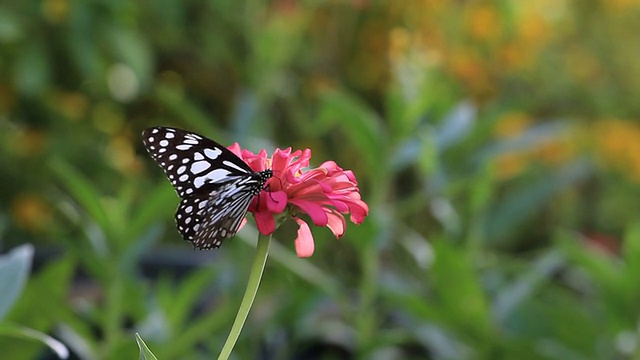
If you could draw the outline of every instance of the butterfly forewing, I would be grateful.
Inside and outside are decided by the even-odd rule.
[[[174,128],[160,127],[155,127],[143,131],[143,142],[151,156],[162,168],[181,198],[191,195],[206,184],[224,181],[228,176],[253,174],[251,168],[234,154],[223,146],[209,139],[197,134]]]
[[[175,215],[176,225],[183,238],[191,242],[199,249],[218,248],[224,239],[231,237],[237,232],[245,216],[253,197],[261,191],[272,174],[271,169],[256,173],[241,159],[221,145],[200,135],[179,129],[162,127],[155,127],[143,131],[143,142],[154,160],[160,165],[182,199]]]

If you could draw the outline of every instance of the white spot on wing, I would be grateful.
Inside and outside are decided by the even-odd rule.
[[[192,146],[193,145],[186,144],[183,144],[176,146],[176,149],[179,150],[189,150]]]
[[[219,149],[205,149],[204,152],[205,156],[213,160],[214,160],[223,152]]]
[[[198,188],[202,186],[205,182],[214,182],[212,183],[218,182],[228,176],[231,173],[227,170],[223,169],[216,169],[212,171],[203,176],[197,177],[194,181],[194,185]]]
[[[169,142],[166,140],[161,140],[159,144],[161,144],[159,145],[165,147],[169,145]]]
[[[195,174],[198,174],[208,169],[211,165],[209,162],[205,161],[197,161],[191,165],[191,172]]]

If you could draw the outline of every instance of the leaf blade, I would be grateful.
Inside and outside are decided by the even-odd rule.
[[[25,244],[14,249],[6,255],[0,257],[0,295],[0,320],[2,320],[22,292],[26,283],[27,278],[29,274],[34,252],[33,246],[29,244]]]

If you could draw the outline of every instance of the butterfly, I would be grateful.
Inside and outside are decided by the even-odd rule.
[[[175,128],[165,127],[151,127],[142,132],[143,142],[148,152],[163,170],[181,199],[175,215],[177,229],[185,240],[190,241],[197,249],[207,249],[218,248],[224,239],[230,238],[236,234],[254,197],[264,189],[267,182],[274,174],[270,169],[255,173],[244,161],[225,147],[210,139],[195,133]]]

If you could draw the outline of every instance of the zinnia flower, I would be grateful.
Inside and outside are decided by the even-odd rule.
[[[295,220],[299,227],[295,246],[298,257],[308,257],[312,255],[315,247],[312,234],[308,224],[298,216],[306,212],[315,226],[327,226],[338,239],[345,233],[346,225],[344,214],[350,214],[350,220],[356,224],[360,224],[368,214],[368,205],[361,199],[355,176],[351,171],[342,169],[334,161],[328,161],[313,169],[308,169],[311,153],[310,149],[292,151],[288,148],[284,150],[277,149],[270,159],[264,149],[256,155],[235,143],[228,148],[244,160],[254,171],[272,169],[274,175],[267,184],[267,189],[259,194],[248,208],[254,215],[258,230],[265,235],[272,234],[280,223],[290,216]]]

